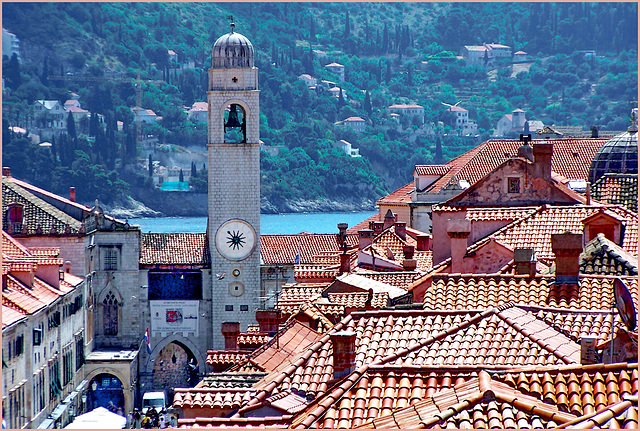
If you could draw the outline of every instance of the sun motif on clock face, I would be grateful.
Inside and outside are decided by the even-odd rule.
[[[232,249],[236,250],[244,246],[246,239],[244,235],[241,231],[227,231],[227,243]]]
[[[249,223],[243,220],[237,219],[232,219],[222,224],[218,229],[215,236],[215,244],[218,251],[224,258],[234,261],[238,261],[246,259],[253,251],[257,243],[257,236],[255,231]]]

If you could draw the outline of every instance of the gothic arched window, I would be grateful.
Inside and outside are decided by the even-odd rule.
[[[113,292],[109,292],[103,301],[103,321],[104,335],[112,336],[116,336],[118,333],[118,301],[116,297]]]

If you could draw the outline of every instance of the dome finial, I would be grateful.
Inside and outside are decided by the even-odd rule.
[[[232,15],[228,15],[227,18],[230,22],[230,29],[231,29],[230,33],[234,33],[235,24]]]

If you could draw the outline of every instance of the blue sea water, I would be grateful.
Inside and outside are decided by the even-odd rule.
[[[318,233],[337,233],[337,223],[346,223],[351,227],[375,214],[375,210],[366,212],[334,213],[298,213],[276,214],[261,214],[261,234],[296,234],[301,232]],[[178,232],[189,233],[200,233],[206,231],[207,217],[161,217],[159,218],[139,218],[129,219],[130,225],[139,225],[143,233],[174,233]]]

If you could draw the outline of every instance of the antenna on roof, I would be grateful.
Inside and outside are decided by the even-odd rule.
[[[234,31],[235,25],[232,15],[228,15],[227,18],[230,22],[231,33],[235,32]]]

